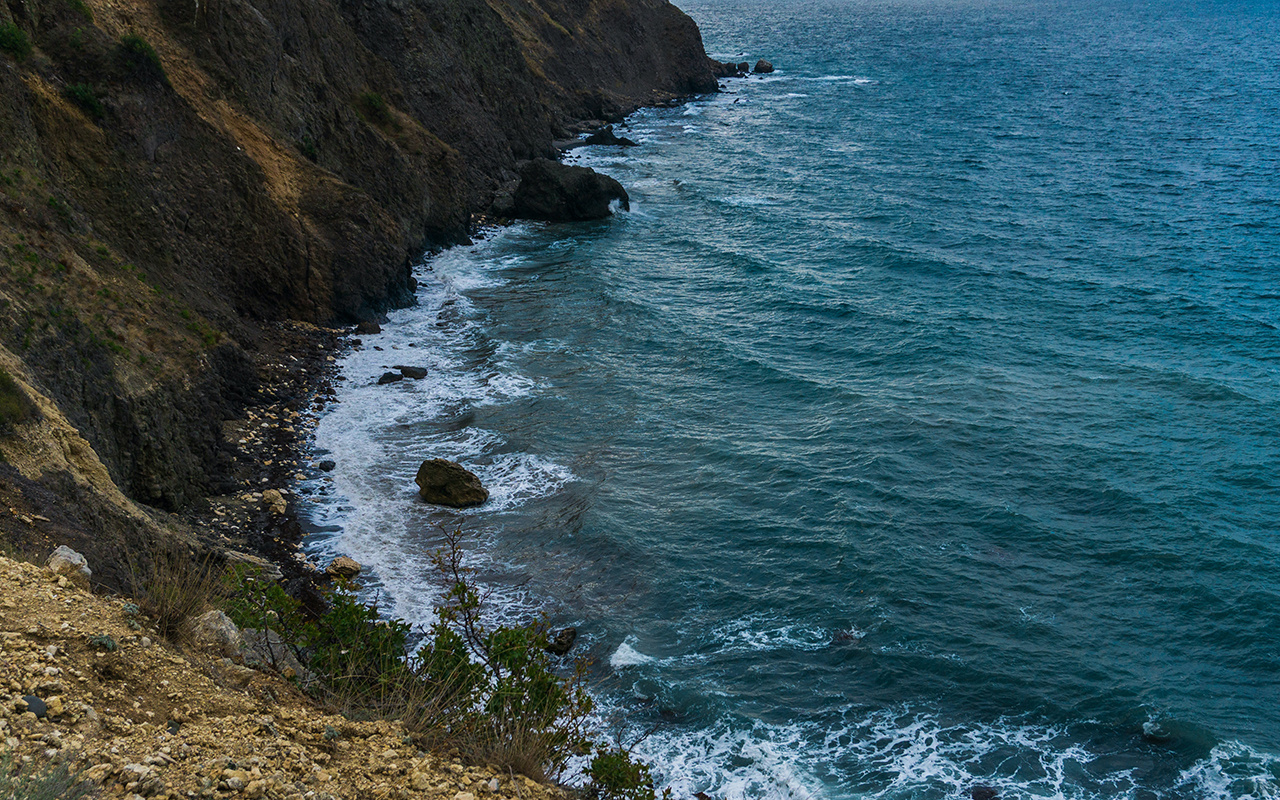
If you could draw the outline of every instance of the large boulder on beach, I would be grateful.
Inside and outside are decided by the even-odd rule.
[[[539,158],[529,161],[521,168],[519,181],[512,198],[511,217],[551,221],[581,221],[605,218],[611,214],[611,204],[617,201],[622,209],[629,210],[629,196],[620,183],[613,178],[600,174],[589,168],[562,164],[553,160]]]
[[[754,72],[758,74],[765,74],[774,72],[774,67],[771,62],[764,59],[760,59],[755,63]]]
[[[477,476],[457,463],[443,459],[431,459],[422,462],[415,479],[422,499],[429,503],[459,508],[471,507],[481,505],[488,499],[489,493],[483,486]]]

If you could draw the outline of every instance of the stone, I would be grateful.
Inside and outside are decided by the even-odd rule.
[[[970,793],[972,800],[997,800],[999,795],[996,789],[992,787],[984,785],[977,785],[971,788]]]
[[[385,372],[377,381],[377,385],[384,385],[403,380],[404,375],[396,372]]]
[[[55,574],[70,577],[80,576],[87,580],[93,575],[87,563],[87,559],[84,556],[64,545],[56,548],[49,558],[46,565],[49,570]]]
[[[545,649],[549,654],[560,656],[566,655],[571,649],[577,638],[577,633],[576,628],[568,627],[559,631],[549,639]]]
[[[48,708],[45,702],[39,698],[33,695],[23,696],[21,701],[24,705],[20,710],[32,713],[38,718],[45,718],[48,713]]]
[[[403,377],[418,380],[428,377],[428,371],[426,368],[406,365],[395,365],[394,369],[399,370]]]
[[[762,58],[757,61],[754,68],[754,72],[758,74],[766,74],[774,72],[775,68],[770,62]]]
[[[192,634],[194,645],[228,657],[235,657],[243,650],[243,639],[238,628],[226,614],[218,609],[205,613],[196,620],[192,628]]]
[[[381,327],[377,322],[371,321],[361,321],[356,328],[356,333],[362,335],[371,335],[381,333]]]
[[[269,489],[262,492],[262,502],[272,514],[279,515],[284,515],[287,509],[287,504],[282,494],[277,490],[273,489]]]
[[[326,574],[331,577],[346,580],[354,579],[362,572],[362,565],[355,560],[347,556],[338,556],[332,560],[326,570]]]
[[[422,462],[415,478],[421,499],[429,503],[459,508],[471,507],[481,505],[488,499],[489,493],[483,486],[477,476],[457,463],[443,459],[431,459]]]
[[[329,472],[336,468],[336,462],[332,460],[324,460],[317,465],[319,470],[326,472]]]
[[[612,213],[612,203],[617,202],[622,209],[629,210],[629,197],[620,183],[587,167],[571,166],[539,157],[528,162],[520,169],[519,180],[512,198],[511,217],[551,221],[581,221],[606,218]]]

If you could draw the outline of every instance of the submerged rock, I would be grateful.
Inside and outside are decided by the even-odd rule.
[[[371,321],[361,321],[356,328],[356,333],[362,335],[371,335],[380,333],[381,329],[378,323]]]
[[[483,486],[476,475],[455,462],[442,459],[431,459],[422,462],[415,478],[421,497],[425,502],[459,508],[478,506],[488,500],[489,492]]]
[[[757,61],[754,68],[754,72],[760,74],[766,74],[774,72],[774,66],[768,61],[762,58]]]
[[[546,159],[539,158],[526,163],[520,171],[520,179],[512,198],[511,217],[552,221],[583,221],[608,217],[611,213],[611,202],[618,201],[623,209],[629,210],[629,195],[618,181],[588,168],[568,165]]]
[[[998,796],[997,790],[992,787],[984,785],[978,785],[971,788],[970,793],[972,800],[997,800]]]
[[[566,655],[571,649],[576,640],[578,634],[575,627],[567,627],[559,631],[553,636],[549,640],[545,649],[549,654],[560,656]]]

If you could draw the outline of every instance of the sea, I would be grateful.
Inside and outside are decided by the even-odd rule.
[[[775,73],[723,81],[722,92],[631,115],[617,130],[639,146],[578,148],[569,159],[615,177],[630,191],[630,210],[590,224],[513,224],[422,260],[416,306],[391,312],[383,331],[341,356],[338,398],[318,418],[313,455],[337,465],[298,484],[315,559],[345,552],[367,566],[368,594],[388,613],[425,626],[442,587],[430,555],[457,529],[495,621],[545,619],[578,629],[603,735],[633,749],[676,800],[818,798],[1280,798],[1280,3],[1221,0],[682,0],[714,57],[735,61],[772,60]],[[483,507],[455,513],[419,502],[413,478],[420,461],[455,459],[479,475],[492,493]],[[375,379],[398,363],[428,368],[428,378],[378,386]]]

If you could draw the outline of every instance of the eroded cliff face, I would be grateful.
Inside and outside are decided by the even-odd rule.
[[[410,262],[430,246],[463,240],[471,220],[523,159],[553,154],[552,143],[575,118],[614,119],[641,105],[716,87],[694,22],[663,0],[0,0],[0,363],[79,433],[125,496],[151,506],[178,510],[217,488],[227,479],[223,422],[257,397],[259,365],[276,353],[271,324],[282,319],[327,323],[358,320],[411,300]],[[15,434],[21,425],[0,432],[11,454],[39,443]],[[54,459],[45,482],[75,469]],[[38,479],[42,471],[28,464],[23,479]]]

